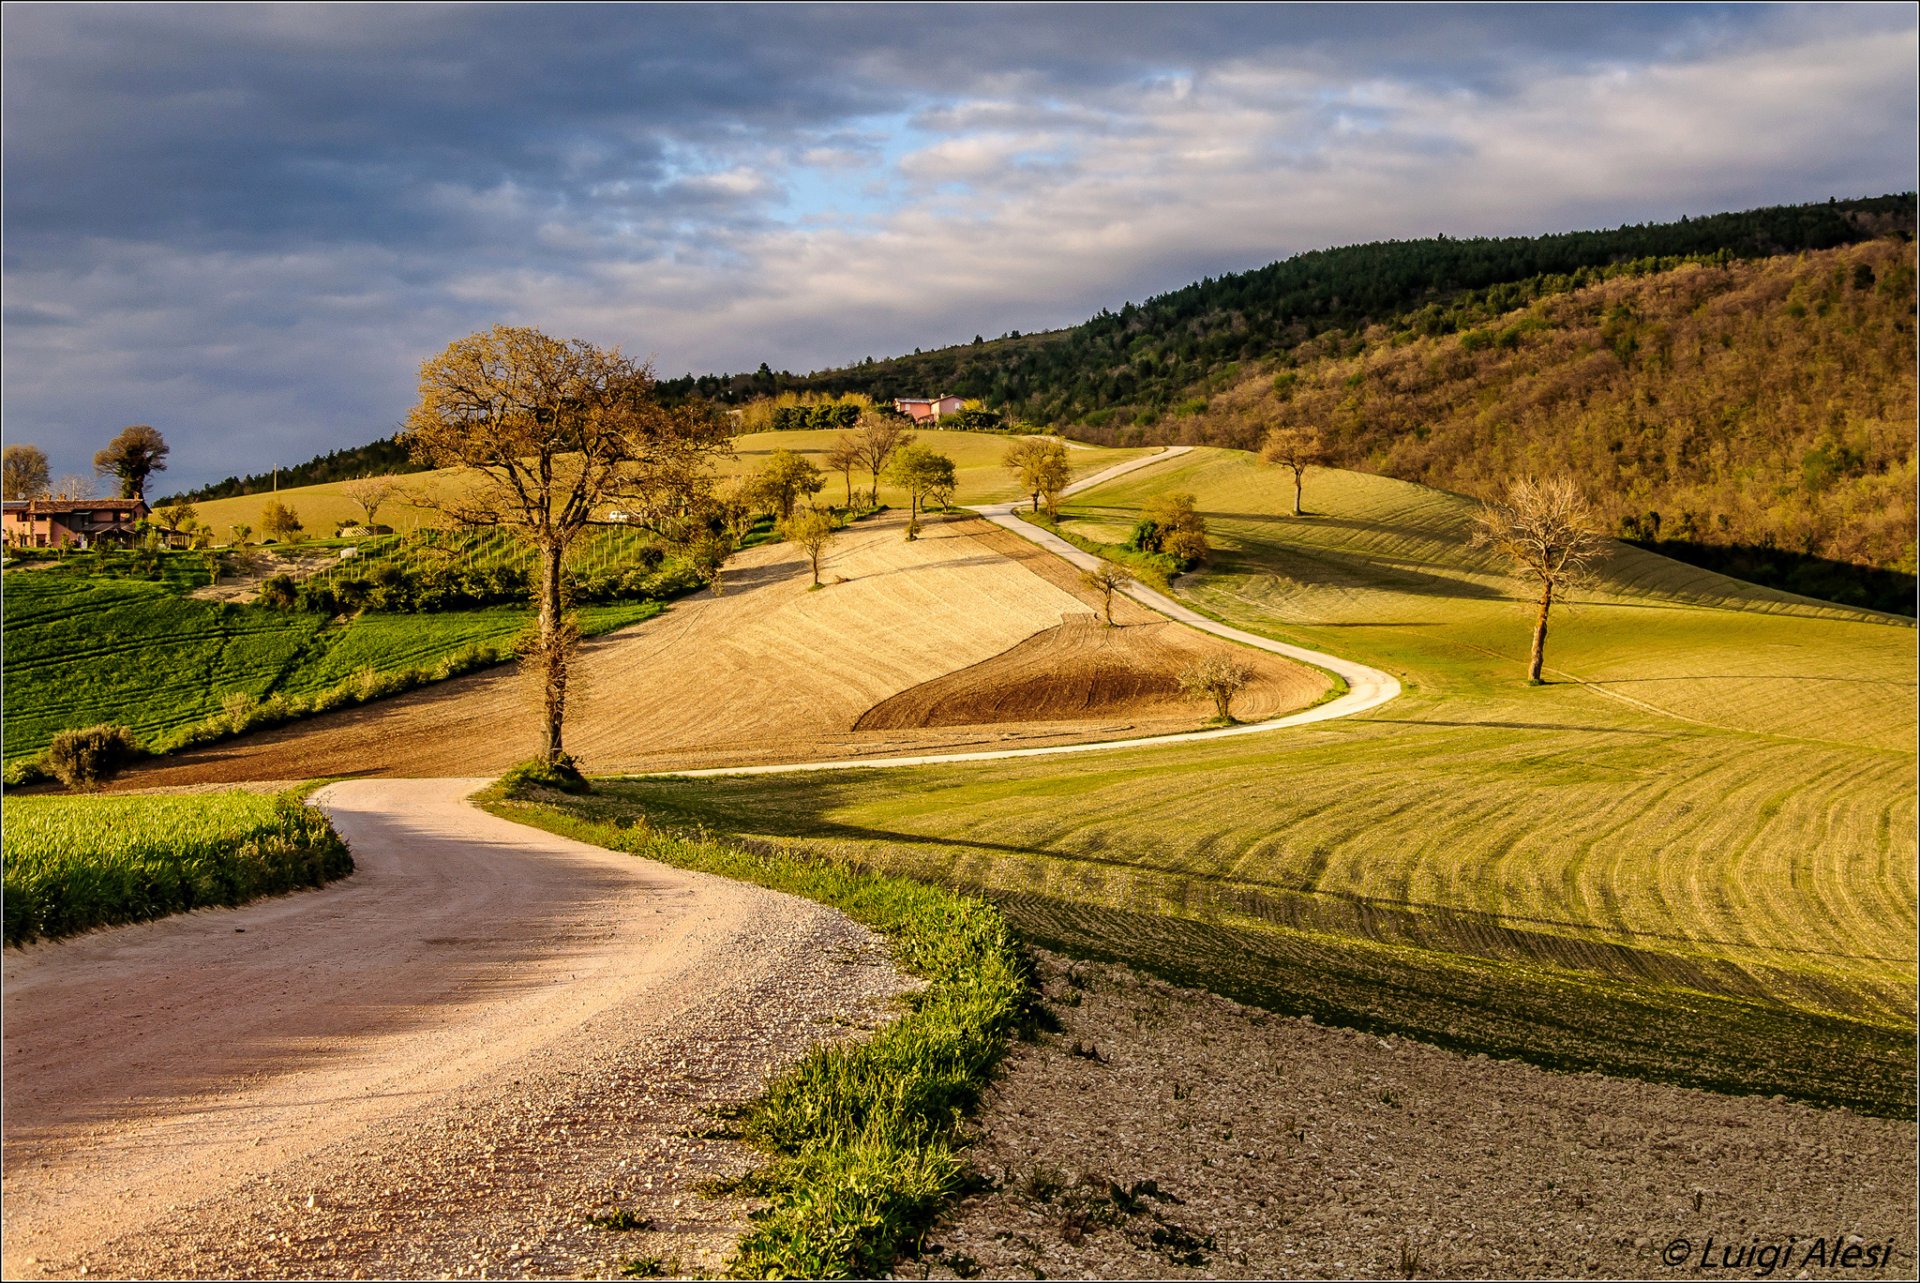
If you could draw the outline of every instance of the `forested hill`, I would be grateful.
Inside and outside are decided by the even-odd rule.
[[[417,464],[409,459],[407,448],[394,437],[385,437],[363,446],[343,448],[277,471],[243,477],[229,477],[222,481],[177,495],[167,496],[155,501],[158,505],[181,499],[196,502],[267,492],[277,487],[290,488],[345,480],[360,476],[403,473],[424,470],[427,465]]]
[[[1428,337],[1455,332],[1546,295],[1583,287],[1609,275],[1654,269],[1688,259],[1726,261],[1841,246],[1914,226],[1915,197],[1907,194],[1718,214],[1666,223],[1528,237],[1388,241],[1309,252],[1245,273],[1210,278],[1061,331],[977,342],[802,376],[773,372],[681,378],[663,383],[663,392],[735,403],[779,391],[863,392],[877,398],[948,393],[980,398],[1020,419],[1054,426],[1151,424],[1205,393],[1201,385],[1235,362],[1273,357],[1330,330],[1355,331],[1390,320]]]

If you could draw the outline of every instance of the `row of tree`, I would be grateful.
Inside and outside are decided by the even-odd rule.
[[[125,427],[93,457],[95,476],[115,478],[120,498],[143,499],[146,481],[152,473],[165,470],[169,449],[162,434],[151,425],[138,424]],[[80,500],[96,497],[94,479],[75,474],[61,477],[56,484],[49,477],[49,457],[36,445],[12,442],[0,454],[0,476],[6,500],[27,500],[45,497]]]

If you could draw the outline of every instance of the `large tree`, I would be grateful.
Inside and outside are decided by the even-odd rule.
[[[1502,500],[1485,504],[1477,519],[1473,544],[1489,548],[1509,560],[1513,576],[1537,590],[1537,610],[1528,666],[1528,683],[1540,684],[1550,610],[1557,596],[1562,596],[1591,579],[1593,564],[1605,555],[1606,545],[1596,513],[1571,479],[1560,476],[1541,483],[1529,477],[1510,483]]]
[[[417,462],[465,469],[476,482],[465,497],[441,502],[444,510],[464,524],[500,526],[527,540],[539,554],[537,630],[526,656],[540,683],[543,715],[541,761],[570,768],[563,737],[569,666],[579,635],[565,609],[561,571],[566,553],[594,517],[617,499],[631,519],[672,537],[691,538],[711,483],[707,464],[731,446],[727,428],[701,404],[670,410],[660,406],[650,366],[582,340],[559,340],[530,327],[499,326],[457,341],[421,366],[420,401],[409,413],[404,438]]]
[[[122,498],[144,499],[144,483],[151,473],[165,470],[169,449],[161,433],[150,425],[138,424],[125,427],[93,459],[96,474],[118,478]]]
[[[1294,485],[1292,515],[1302,516],[1302,493],[1304,472],[1309,468],[1323,463],[1327,452],[1323,436],[1314,428],[1291,426],[1273,426],[1265,433],[1260,452],[1262,462],[1291,469]]]
[[[6,444],[0,464],[0,476],[3,480],[4,498],[8,500],[23,500],[41,497],[49,492],[49,464],[46,454],[35,445],[23,444]]]
[[[1017,477],[1023,491],[1031,494],[1033,511],[1037,513],[1044,495],[1050,513],[1055,510],[1058,497],[1070,479],[1071,471],[1065,443],[1056,438],[1028,437],[1014,443],[1009,449],[1004,459],[1004,466]]]

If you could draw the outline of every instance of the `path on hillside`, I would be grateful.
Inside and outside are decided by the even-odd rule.
[[[837,913],[806,901],[572,842],[490,816],[463,800],[479,780],[360,780],[328,787],[318,799],[355,850],[356,874],[331,888],[7,951],[5,966],[4,1276],[445,1276],[463,1274],[605,1275],[617,1260],[649,1252],[712,1268],[741,1226],[739,1205],[693,1197],[697,1179],[745,1168],[741,1147],[687,1138],[709,1103],[748,1098],[765,1076],[847,1022],[871,1023],[902,984],[875,938]],[[583,1212],[616,1204],[659,1222],[660,1234],[616,1235],[585,1226]]]
[[[1199,742],[1262,733],[1355,715],[1386,703],[1400,695],[1400,682],[1388,673],[1354,661],[1267,638],[1210,619],[1166,595],[1135,582],[1121,591],[1128,597],[1155,612],[1199,631],[1332,672],[1346,682],[1349,689],[1338,697],[1299,712],[1255,723],[1206,730],[1037,747],[685,770],[659,773],[690,777],[772,774],[791,772],[941,764],[1117,750]],[[987,520],[1035,544],[1081,570],[1092,570],[1101,561],[1051,532],[1012,515],[1022,502],[1018,501],[976,506],[974,511]],[[1139,469],[1163,463],[1190,452],[1191,446],[1172,446],[1161,453],[1121,463],[1064,488],[1063,498],[1103,484]]]

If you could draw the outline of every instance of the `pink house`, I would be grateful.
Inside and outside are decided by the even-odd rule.
[[[959,396],[947,395],[935,398],[899,398],[894,400],[893,405],[896,411],[909,415],[917,423],[934,422],[941,418],[956,413],[961,409],[963,401]]]

